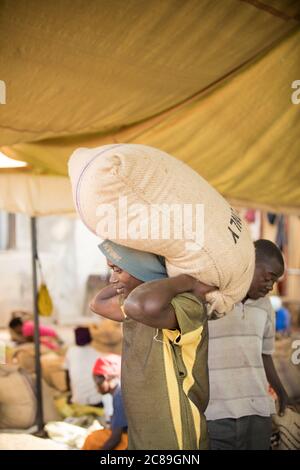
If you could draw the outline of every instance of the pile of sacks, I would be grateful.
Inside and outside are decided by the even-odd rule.
[[[37,406],[34,378],[18,366],[10,365],[0,365],[0,429],[27,429],[34,425],[36,416]],[[58,419],[60,418],[55,408],[53,398],[53,391],[43,380],[42,384],[44,416],[46,422]]]
[[[279,376],[289,396],[295,400],[300,401],[300,367],[299,358],[300,354],[299,351],[300,339],[299,334],[286,338],[277,339],[275,345],[275,352],[273,356],[275,366]]]
[[[100,322],[101,323],[89,325],[89,327],[92,339],[91,346],[98,351],[102,353],[106,353],[121,354],[122,350],[122,331],[121,324],[117,322],[107,319],[105,319]]]
[[[278,414],[273,416],[273,427],[275,431],[276,438],[273,443],[272,448],[274,450],[300,450],[300,413],[297,409],[287,408],[283,416],[279,416]]]
[[[65,373],[63,369],[64,360],[64,355],[58,354],[41,345],[40,347],[42,372],[43,378],[49,386],[61,392],[66,391],[67,387]],[[12,356],[12,361],[17,364],[21,368],[25,370],[30,374],[35,373],[35,347],[33,343],[26,343],[26,344],[18,346],[14,349]]]

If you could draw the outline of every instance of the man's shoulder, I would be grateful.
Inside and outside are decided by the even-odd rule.
[[[199,308],[199,306],[200,306],[204,308],[204,303],[191,293],[187,292],[176,295],[172,300],[172,304],[174,305],[175,304],[182,307],[189,308]]]
[[[255,300],[249,299],[246,304],[246,306],[250,306],[249,307],[258,309],[266,311],[269,314],[273,312],[272,306],[270,301],[269,297],[266,296]]]
[[[179,314],[180,316],[184,314],[190,318],[197,318],[203,322],[207,317],[207,311],[204,303],[191,293],[186,292],[186,293],[179,294],[172,299],[171,303],[174,309],[177,316],[177,318]]]

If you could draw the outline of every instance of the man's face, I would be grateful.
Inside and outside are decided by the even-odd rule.
[[[275,260],[270,260],[267,262],[258,262],[256,265],[254,274],[252,282],[250,288],[248,292],[248,298],[256,300],[262,297],[265,297],[268,293],[272,291],[274,285],[283,274],[283,269],[281,265]]]
[[[107,263],[109,267],[110,267],[112,271],[109,282],[115,286],[117,293],[123,295],[125,299],[130,293],[133,290],[139,285],[144,282],[137,279],[128,273],[112,263],[108,259]]]

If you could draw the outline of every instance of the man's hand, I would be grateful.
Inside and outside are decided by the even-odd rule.
[[[113,285],[109,285],[102,289],[93,299],[89,304],[89,308],[95,313],[100,315],[106,318],[121,322],[124,320],[124,315],[120,308],[120,296],[116,289]]]
[[[200,281],[193,278],[193,288],[191,291],[192,294],[200,300],[203,301],[205,301],[206,294],[207,294],[216,290],[217,290],[217,288],[213,286],[210,286]]]
[[[285,414],[285,411],[287,407],[291,407],[291,408],[295,407],[296,402],[295,401],[295,400],[290,398],[284,390],[281,394],[277,395],[278,402],[279,408],[279,415],[282,416]]]
[[[262,354],[263,363],[267,379],[269,383],[277,395],[279,407],[279,415],[283,417],[286,407],[292,403],[287,394],[283,386],[275,368],[271,354]]]
[[[279,416],[283,416],[286,408],[289,403],[289,399],[288,395],[284,392],[283,392],[279,395],[277,395],[278,399],[279,409]]]
[[[118,295],[117,291],[114,285],[110,284],[109,285],[101,289],[92,300],[90,303],[90,305],[92,305],[98,301],[102,301],[110,299]]]

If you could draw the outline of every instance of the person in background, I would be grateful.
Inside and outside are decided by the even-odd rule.
[[[122,380],[122,395],[128,422],[128,450],[154,450],[183,449],[187,450],[208,449],[208,444],[204,412],[208,402],[208,383],[207,350],[208,345],[206,308],[204,304],[205,294],[217,289],[206,285],[188,275],[180,275],[168,279],[164,259],[156,255],[125,247],[105,239],[99,247],[107,259],[108,265],[111,269],[110,285],[101,290],[90,304],[91,310],[103,316],[123,323]]]
[[[66,376],[67,388],[71,393],[69,402],[84,405],[88,405],[100,407],[104,407],[106,414],[109,415],[112,413],[112,402],[109,396],[104,398],[97,388],[94,382],[92,372],[95,362],[102,354],[90,345],[92,339],[88,327],[78,327],[74,330],[75,338],[75,345],[69,347],[66,354],[64,368],[66,371]]]
[[[9,324],[9,328],[11,332],[12,340],[16,341],[19,345],[27,342],[34,342],[34,322],[30,320],[25,320],[20,317],[15,317],[10,320]],[[39,327],[40,343],[52,350],[58,350],[63,343],[54,329],[48,326],[40,325]]]
[[[290,333],[291,317],[289,310],[282,305],[282,301],[280,297],[278,296],[271,296],[270,298],[271,304],[275,312],[276,316],[276,323],[275,328],[277,333],[285,335],[289,335]]]
[[[211,450],[265,450],[270,448],[271,429],[272,425],[271,415],[275,413],[275,405],[268,392],[268,382],[275,391],[278,397],[280,414],[284,413],[285,408],[288,403],[288,396],[276,372],[272,359],[275,332],[274,325],[274,314],[267,294],[273,289],[274,283],[284,274],[284,263],[282,255],[278,247],[269,240],[259,240],[255,242],[256,262],[254,276],[246,298],[234,307],[231,313],[220,319],[209,321],[209,360],[210,400],[206,412]]]
[[[111,354],[109,355],[98,359],[95,364],[93,370],[93,377],[99,391],[102,395],[110,394],[113,398],[113,413],[110,425],[110,429],[99,430],[92,433],[87,437],[82,450],[122,450],[127,449],[128,440],[127,437],[127,421],[123,405],[120,383],[121,363],[121,356]]]

